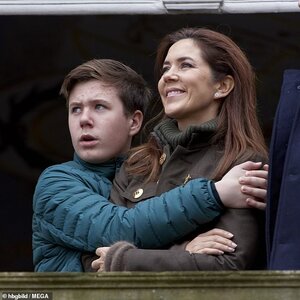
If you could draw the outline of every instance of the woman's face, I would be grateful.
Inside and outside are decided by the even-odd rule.
[[[218,90],[219,84],[213,80],[212,72],[210,67],[202,58],[201,48],[191,39],[184,39],[177,42],[170,47],[164,62],[162,75],[158,83],[158,88],[162,101],[166,115],[177,120],[180,131],[191,125],[198,125],[216,117],[220,104],[220,99],[215,99],[215,94]]]

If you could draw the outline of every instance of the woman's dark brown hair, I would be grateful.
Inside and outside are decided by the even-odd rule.
[[[230,93],[222,102],[218,116],[218,127],[213,142],[217,143],[222,141],[224,148],[224,154],[216,169],[212,179],[218,180],[237,162],[245,161],[252,158],[250,155],[251,151],[261,157],[267,158],[267,150],[265,144],[263,135],[258,121],[256,109],[256,98],[255,75],[249,62],[242,50],[226,35],[208,29],[200,28],[184,28],[168,35],[163,38],[158,47],[155,66],[155,72],[158,80],[160,78],[163,64],[169,49],[173,44],[183,39],[192,39],[201,49],[202,57],[210,67],[215,81],[220,80],[227,75],[232,75],[235,84],[233,89]],[[133,151],[127,163],[128,171],[133,174],[147,176],[149,180],[155,180],[159,176],[160,166],[158,162],[161,154],[161,150],[152,136],[146,144],[131,150]]]

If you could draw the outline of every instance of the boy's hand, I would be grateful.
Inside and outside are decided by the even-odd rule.
[[[228,173],[227,172],[221,180],[215,183],[216,188],[223,203],[225,207],[236,208],[246,208],[253,207],[264,210],[266,206],[265,202],[266,202],[268,169],[267,164],[262,171],[261,169],[261,163],[257,163],[249,161],[233,167]],[[240,179],[245,182],[250,183],[250,186],[246,185],[240,185]],[[250,176],[245,176],[247,172]]]
[[[247,171],[244,176],[241,177],[239,181],[242,186],[241,189],[244,194],[250,196],[245,200],[249,206],[263,210],[267,207],[265,202],[261,202],[262,200],[266,201],[268,178],[268,173],[269,165],[264,165],[262,170],[257,170]]]

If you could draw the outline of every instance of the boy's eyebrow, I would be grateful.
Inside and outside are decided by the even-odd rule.
[[[69,101],[68,107],[70,108],[73,107],[81,106],[82,104],[82,102],[78,101]]]
[[[94,103],[100,103],[98,102],[110,104],[110,101],[109,101],[105,99],[99,98],[95,98],[93,99],[89,99],[88,102],[93,104]],[[72,105],[82,105],[82,101],[79,101],[75,100],[73,101],[69,101],[69,106]]]
[[[78,105],[82,103],[78,101],[70,101],[69,99],[69,105]]]
[[[98,98],[94,98],[96,99],[92,99],[88,102],[95,103],[99,103],[99,102],[103,103],[110,104],[110,101],[106,99]]]

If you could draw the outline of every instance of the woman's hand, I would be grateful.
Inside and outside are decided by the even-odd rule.
[[[103,272],[104,270],[104,265],[106,254],[108,251],[110,247],[100,247],[96,249],[96,255],[100,256],[99,257],[99,258],[93,261],[92,264],[92,268],[96,270],[98,271],[96,272]]]
[[[234,252],[237,246],[234,242],[230,241],[233,236],[230,232],[220,229],[216,228],[209,231],[199,235],[187,244],[185,250],[191,253],[197,253],[213,255],[221,255],[227,252]]]

